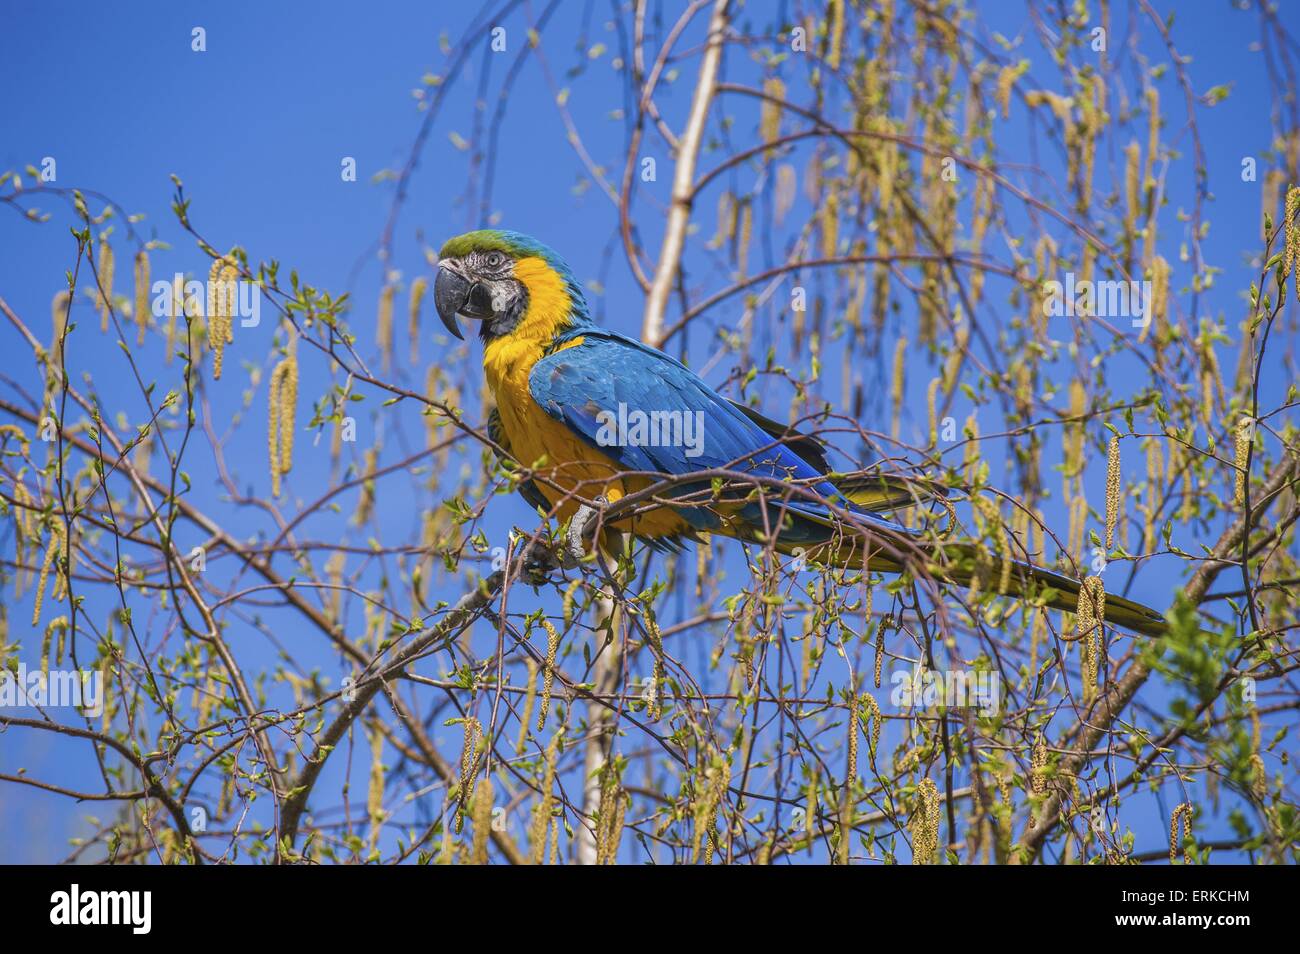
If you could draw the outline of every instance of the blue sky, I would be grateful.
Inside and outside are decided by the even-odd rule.
[[[154,274],[205,273],[207,259],[186,239],[170,211],[172,173],[183,179],[195,226],[220,249],[239,243],[254,260],[277,258],[313,284],[354,295],[353,325],[369,345],[367,321],[384,274],[373,250],[390,211],[392,183],[370,181],[376,173],[404,165],[422,118],[412,94],[426,73],[443,74],[477,7],[450,3],[314,3],[309,9],[289,4],[19,3],[8,4],[0,51],[0,171],[56,157],[59,186],[96,190],[146,218],[134,228],[171,246],[152,253]],[[1246,261],[1258,246],[1260,183],[1240,180],[1242,158],[1258,157],[1261,181],[1271,138],[1267,78],[1257,51],[1258,19],[1222,3],[1179,4],[1173,33],[1198,93],[1231,82],[1230,99],[1198,114],[1212,192],[1205,257],[1225,271],[1200,306],[1236,340],[1243,290],[1254,276]],[[567,139],[543,71],[530,59],[512,92],[496,158],[492,207],[502,225],[536,235],[563,253],[581,280],[599,279],[604,292],[591,301],[603,322],[638,335],[642,302],[614,239],[617,221],[612,204],[586,179]],[[393,267],[408,280],[425,268],[423,247],[481,223],[476,205],[462,201],[470,158],[451,138],[472,131],[472,92],[488,64],[489,115],[507,62],[475,51],[432,131],[395,232]],[[607,4],[565,3],[543,33],[554,82],[573,89],[568,102],[590,152],[618,177],[626,126],[610,113],[627,105],[606,53],[593,58],[579,52],[597,43],[618,47]],[[43,199],[56,221],[34,226],[0,205],[0,297],[46,337],[50,302],[73,258],[67,208]],[[0,787],[0,831],[28,834],[0,839],[0,860],[53,860],[81,826],[84,809],[12,785]],[[218,423],[245,412],[252,430],[227,446],[227,460],[241,485],[265,487],[264,395],[241,412],[246,378],[233,375],[228,387],[207,388]],[[79,319],[88,332],[73,352],[74,376],[90,371],[111,412],[138,419],[141,405],[115,349],[98,345],[97,319],[83,303]],[[70,750],[32,733],[9,732],[0,745],[0,772],[24,766],[35,776],[93,785],[93,766],[67,761]],[[660,139],[650,136],[646,150],[661,163],[658,182],[643,185],[636,221],[651,249],[656,249],[672,164]],[[382,524],[403,535],[428,501],[427,473],[396,481],[381,502]],[[686,259],[693,279],[709,290],[722,286],[725,269],[700,247],[713,228],[714,194],[708,194]],[[324,451],[303,435],[291,495],[309,501],[323,488]],[[1168,117],[1164,140],[1190,156],[1180,92],[1171,73],[1158,82]],[[1013,36],[1026,26],[1019,5],[983,2],[977,33]],[[25,348],[7,323],[0,330],[5,374],[39,391]],[[692,330],[687,356],[700,365],[717,347],[708,338],[737,315],[738,299]],[[237,332],[226,362],[265,364],[273,322],[252,333]],[[1165,562],[1139,578],[1132,595],[1165,605],[1178,567]],[[1148,816],[1144,848],[1158,843],[1167,807],[1151,801],[1129,809],[1123,821],[1135,829]],[[501,500],[485,526],[497,540],[513,525],[534,526],[522,502]],[[733,96],[722,101],[741,142],[752,136],[757,107]],[[476,363],[477,347],[443,352],[427,332],[421,345],[422,362]],[[1170,176],[1171,203],[1191,210],[1191,163],[1179,161]],[[670,124],[679,127],[687,107],[685,82],[658,97]],[[198,472],[195,501],[221,509],[224,493],[212,475]],[[506,19],[510,63],[526,34],[523,15],[516,9]],[[750,60],[735,54],[727,62],[727,78],[752,82],[758,73]],[[254,513],[230,510],[230,526],[241,535],[266,530]],[[420,419],[410,414],[395,430],[392,444],[420,442]],[[1164,216],[1162,250],[1175,262],[1180,237],[1171,215]],[[253,668],[271,652],[244,634],[236,639]],[[303,394],[318,394],[327,379],[322,368],[304,367]],[[401,362],[394,377],[407,386],[423,387],[424,371]],[[1054,77],[1031,36],[1026,42],[1036,76]],[[779,314],[761,313],[758,341],[774,336]],[[15,633],[30,614],[29,600],[9,607]],[[1154,60],[1166,57],[1147,27],[1141,46]],[[342,158],[356,158],[358,182],[341,181]],[[118,258],[118,290],[130,280],[125,245]],[[1030,131],[1019,119],[1008,130],[1003,149]],[[190,49],[194,26],[206,29],[206,53]],[[1089,472],[1090,497],[1099,499],[1105,473]],[[340,671],[326,654],[312,659],[336,679]],[[441,580],[449,599],[463,589],[462,579]],[[761,3],[742,16],[742,24],[763,22]],[[735,362],[729,357],[709,377],[720,383]],[[1004,298],[991,290],[986,308],[995,316]],[[695,76],[696,59],[680,64],[685,79]],[[910,378],[922,394],[929,370]],[[866,372],[888,374],[887,356]],[[161,345],[151,340],[145,353],[160,359]],[[28,641],[24,655],[31,665],[39,651]],[[833,379],[823,387],[829,398],[841,393]],[[711,643],[701,643],[697,659],[706,663]],[[564,74],[577,63],[586,72],[571,79]]]

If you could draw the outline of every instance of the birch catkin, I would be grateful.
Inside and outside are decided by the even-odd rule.
[[[285,358],[278,363],[270,376],[269,389],[268,451],[272,484],[272,495],[279,497],[281,476],[289,472],[292,466],[292,460],[298,386],[298,368],[296,356],[296,333],[292,333]]]
[[[797,190],[797,172],[791,164],[782,164],[777,171],[773,213],[779,226],[793,205]]]
[[[473,717],[467,717],[463,720],[464,736],[459,784],[460,808],[456,824],[457,833],[463,826],[464,806],[472,805],[477,776],[480,770],[479,748],[482,740],[482,726],[478,719]]]
[[[909,823],[909,828],[913,843],[913,851],[912,864],[917,865],[936,864],[939,845],[938,833],[939,823],[939,796],[936,784],[930,778],[924,778],[918,787],[915,807]]]
[[[1298,292],[1300,292],[1300,225],[1297,221],[1297,215],[1300,211],[1300,187],[1291,186],[1286,194],[1284,218],[1285,238],[1284,267],[1284,275],[1295,274]]]
[[[137,326],[137,345],[143,345],[148,325],[149,312],[150,264],[147,251],[143,249],[136,254],[134,264],[134,316]]]
[[[1068,637],[1061,637],[1071,641],[1078,640],[1095,632],[1104,624],[1105,615],[1105,594],[1103,580],[1097,576],[1090,576],[1083,580],[1080,587],[1076,612],[1076,632],[1073,640]]]
[[[827,13],[828,21],[827,29],[829,44],[826,59],[828,68],[833,72],[839,69],[841,56],[845,17],[844,0],[830,0]]]
[[[384,735],[377,727],[369,731],[371,754],[371,768],[367,793],[367,815],[370,822],[369,844],[372,851],[377,847],[381,827],[385,818],[385,812],[383,808],[383,800],[385,789],[385,772],[382,757]]]
[[[1251,768],[1251,789],[1256,798],[1261,800],[1266,796],[1268,789],[1267,771],[1260,752],[1261,744],[1261,726],[1257,706],[1251,705],[1250,712],[1252,731],[1252,738],[1250,762]]]
[[[1047,784],[1046,772],[1047,768],[1047,748],[1041,735],[1037,738],[1032,750],[1031,759],[1030,783],[1031,793],[1035,795],[1041,795],[1046,792]]]
[[[214,353],[213,375],[215,380],[220,380],[223,367],[225,346],[233,341],[232,317],[235,311],[236,283],[239,274],[238,267],[229,255],[213,260],[209,273],[207,296],[207,324],[209,347]]]
[[[491,778],[485,777],[476,789],[471,811],[473,831],[470,855],[470,863],[474,865],[488,865],[488,842],[492,828],[493,806],[493,796]]]
[[[536,702],[538,666],[534,660],[527,659],[527,687],[519,720],[520,729],[516,747],[516,755],[521,757],[525,754],[531,719]]]
[[[1248,474],[1247,467],[1251,447],[1253,428],[1253,423],[1250,417],[1242,417],[1239,422],[1236,430],[1235,451],[1235,471],[1234,504],[1238,507],[1244,507],[1245,503]]]
[[[896,344],[893,361],[893,372],[891,386],[892,418],[891,433],[896,438],[899,434],[901,411],[905,388],[905,366],[908,341],[905,337],[900,337]]]
[[[650,691],[652,696],[648,701],[647,714],[651,721],[659,721],[662,715],[662,687],[665,676],[665,669],[662,638],[657,622],[653,615],[649,614],[646,619],[650,645],[653,655],[653,662]]]
[[[1177,805],[1171,814],[1169,859],[1171,864],[1176,863],[1179,844],[1178,833],[1180,818],[1183,822],[1183,838],[1185,842],[1191,836],[1191,822],[1192,806],[1190,802],[1184,802]],[[1184,864],[1190,864],[1190,849],[1184,846]]]
[[[1141,146],[1133,139],[1125,149],[1125,174],[1126,200],[1124,225],[1125,241],[1131,245],[1132,237],[1136,231],[1136,224],[1140,214],[1142,202],[1141,195]]]
[[[376,343],[380,350],[381,364],[382,369],[386,372],[390,370],[392,353],[392,321],[393,299],[396,288],[392,283],[386,283],[381,290],[377,313],[376,332]]]
[[[101,239],[97,265],[99,289],[99,305],[101,313],[101,331],[107,332],[113,293],[114,267],[114,256],[111,245],[106,239]]]
[[[554,677],[554,671],[559,642],[559,637],[554,627],[549,620],[542,618],[542,624],[548,635],[547,650],[543,673],[543,683],[541,705],[538,717],[537,728],[539,732],[544,728],[549,709]]]
[[[185,315],[185,302],[184,277],[178,274],[173,279],[172,288],[171,307],[169,312],[166,333],[165,353],[164,360],[167,365],[171,362],[175,348],[175,339],[178,319]]]
[[[1121,464],[1118,436],[1113,436],[1109,443],[1107,465],[1105,545],[1108,552],[1113,549],[1115,532],[1118,516],[1121,491]]]
[[[408,335],[410,346],[410,360],[413,365],[418,363],[419,347],[419,330],[421,306],[428,289],[428,279],[421,275],[411,284],[409,303]]]
[[[1082,467],[1083,446],[1085,441],[1085,425],[1083,419],[1087,410],[1087,395],[1083,382],[1076,378],[1070,383],[1070,421],[1064,430],[1065,440],[1065,478],[1067,482],[1067,490],[1069,479],[1077,476]]]
[[[893,626],[893,614],[887,614],[882,617],[876,633],[873,675],[875,687],[880,689],[881,685],[884,651],[884,642],[886,631]]]
[[[933,447],[938,444],[938,425],[936,404],[938,390],[942,382],[942,378],[936,377],[930,381],[927,391],[927,403],[929,426],[929,445]]]
[[[770,143],[779,138],[782,113],[781,101],[785,99],[785,85],[779,77],[770,77],[764,84],[764,92],[769,98],[763,99],[760,109],[760,134],[764,143]]]
[[[52,382],[58,372],[54,370],[62,367],[62,349],[71,294],[66,288],[55,294],[51,306],[53,336],[50,351],[50,378]]]
[[[850,704],[850,710],[848,722],[847,755],[846,780],[845,779],[846,795],[850,792],[853,785],[857,781],[858,769],[857,763],[858,757],[858,744],[859,727],[858,710],[862,700],[856,700]],[[848,833],[846,829],[842,834],[842,844],[847,844]]]
[[[61,521],[55,520],[51,525],[50,539],[45,552],[40,571],[35,595],[32,622],[33,627],[37,626],[40,619],[44,594],[50,569],[61,547],[64,531]]]
[[[563,732],[562,728],[556,732],[547,747],[545,754],[545,764],[542,781],[540,786],[541,796],[534,810],[529,834],[531,862],[536,865],[542,864],[545,858],[548,832],[550,828],[554,801],[553,789],[559,750]]]
[[[1014,65],[1006,65],[1000,70],[996,81],[995,98],[1004,119],[1009,118],[1010,97],[1014,84],[1027,71],[1030,64],[1027,60]]]
[[[1093,576],[1085,579],[1081,584],[1076,613],[1076,639],[1082,640],[1082,674],[1085,702],[1091,702],[1096,692],[1101,648],[1101,640],[1105,616],[1105,596],[1104,585],[1100,577]]]
[[[1139,335],[1139,341],[1143,341],[1152,327],[1156,328],[1156,344],[1158,348],[1166,338],[1165,330],[1169,320],[1169,298],[1171,267],[1163,256],[1155,255],[1152,260],[1150,269],[1152,288],[1150,308],[1150,319]]]

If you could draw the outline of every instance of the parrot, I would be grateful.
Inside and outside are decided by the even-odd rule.
[[[748,406],[728,400],[677,359],[641,341],[596,325],[575,274],[557,253],[535,238],[510,230],[482,228],[448,239],[439,250],[433,298],[436,312],[449,333],[464,341],[458,319],[478,323],[484,379],[494,402],[486,431],[499,456],[517,463],[529,473],[517,488],[527,502],[572,529],[594,510],[656,486],[662,489],[638,499],[630,515],[611,519],[606,531],[625,533],[655,549],[673,552],[709,533],[772,546],[783,555],[802,555],[843,567],[895,573],[923,568],[938,581],[964,585],[975,578],[1010,597],[1042,599],[1047,606],[1074,611],[1080,598],[1081,581],[1028,562],[1013,560],[1012,572],[979,572],[988,550],[975,543],[937,542],[933,533],[905,525],[890,515],[900,508],[947,494],[941,486],[879,475],[837,476],[828,465],[827,448],[818,438],[767,418]],[[1104,594],[1105,621],[1151,636],[1166,633],[1167,623],[1156,611],[1118,595]]]

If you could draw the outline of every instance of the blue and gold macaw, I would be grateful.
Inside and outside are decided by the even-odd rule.
[[[671,478],[678,481],[654,502],[611,524],[660,549],[674,549],[703,531],[751,541],[772,541],[781,553],[801,552],[843,566],[862,566],[864,547],[870,547],[870,568],[889,572],[940,561],[937,574],[955,583],[971,580],[977,549],[969,544],[935,544],[918,532],[881,514],[916,501],[911,485],[886,478],[832,480],[822,444],[723,397],[677,360],[639,341],[595,326],[575,276],[555,252],[537,240],[513,231],[479,230],[450,239],[441,247],[434,304],[449,332],[461,339],[457,316],[480,322],[485,378],[497,404],[489,421],[489,436],[534,476],[519,486],[526,501],[570,522],[588,500],[610,504]],[[617,416],[638,413],[664,421],[702,421],[702,437],[688,448],[683,441],[637,440],[610,429]],[[1006,591],[1013,595],[1050,588],[1052,606],[1075,609],[1080,582],[1030,564],[1017,562]],[[1163,619],[1145,606],[1107,594],[1106,620],[1149,634],[1164,630]],[[723,471],[735,477],[720,491],[713,478]],[[750,486],[734,490],[744,477]]]

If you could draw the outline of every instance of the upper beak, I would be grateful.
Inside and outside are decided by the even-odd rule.
[[[470,281],[446,265],[440,265],[434,288],[434,303],[440,318],[447,330],[458,339],[464,340],[457,323],[457,315],[484,321],[494,316],[490,293],[486,287],[479,283]]]

